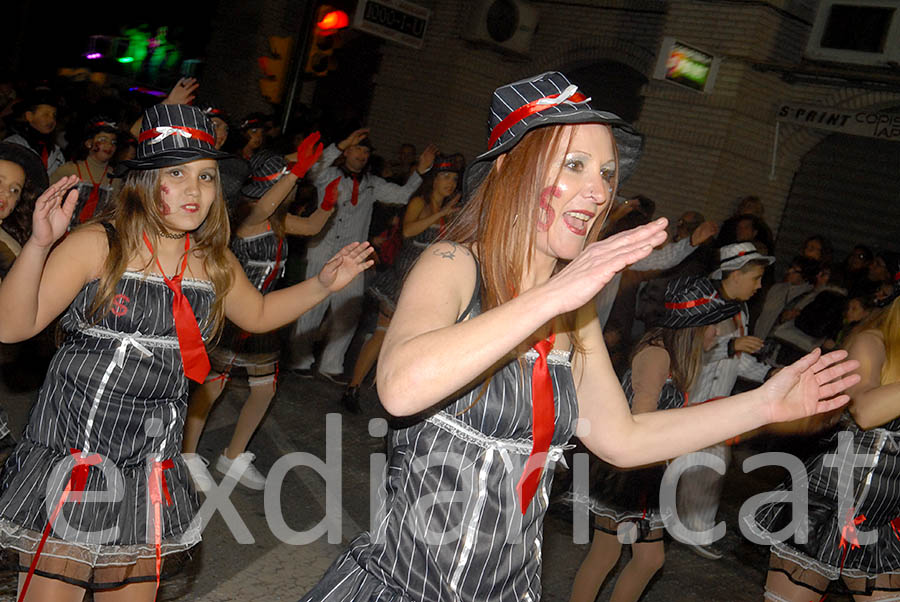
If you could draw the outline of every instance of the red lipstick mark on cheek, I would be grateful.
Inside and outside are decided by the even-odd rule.
[[[160,203],[159,206],[160,213],[165,216],[171,214],[171,209],[165,201],[165,197],[170,194],[170,190],[168,186],[164,184],[160,184],[160,188],[163,198]]]
[[[555,212],[550,203],[551,197],[560,197],[562,193],[561,188],[554,186],[547,186],[541,191],[540,208],[536,224],[538,231],[544,232],[548,231],[550,226],[555,219]]]

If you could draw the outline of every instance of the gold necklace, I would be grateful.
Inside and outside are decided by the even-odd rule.
[[[177,240],[182,238],[188,233],[182,232],[178,234],[172,234],[162,230],[158,231],[158,235],[170,239]]]

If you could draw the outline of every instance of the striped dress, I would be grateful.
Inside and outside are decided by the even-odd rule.
[[[663,537],[649,538],[651,531],[664,528],[666,518],[661,514],[659,506],[659,488],[667,465],[660,464],[645,468],[631,469],[619,469],[592,455],[590,500],[580,500],[573,495],[573,502],[587,502],[587,507],[595,516],[595,525],[599,530],[618,535],[618,523],[631,522],[637,527],[634,541],[641,542],[657,541]],[[684,407],[686,398],[670,376],[665,382],[659,396],[657,410],[664,410]],[[623,389],[630,407],[633,402],[634,394],[631,368],[622,377]]]
[[[553,471],[552,462],[559,459],[574,430],[577,413],[577,400],[568,352],[551,351],[547,360],[553,384],[556,414],[549,466],[525,515],[521,513],[516,488],[532,446],[531,372],[537,353],[531,349],[524,355],[524,371],[515,359],[496,372],[487,384],[481,383],[428,418],[390,432],[386,473],[376,530],[359,535],[329,569],[318,585],[302,599],[306,602],[417,601],[538,601],[541,596],[541,554],[543,523]],[[479,313],[478,285],[474,297],[463,317]]]
[[[822,438],[805,463],[805,474],[792,484],[789,479],[777,491],[769,493],[755,514],[742,517],[751,537],[769,544],[772,555],[769,569],[785,573],[793,581],[820,592],[843,591],[868,594],[874,590],[900,590],[900,419],[896,419],[879,428],[863,431],[845,415],[843,427]],[[787,489],[798,491],[808,490],[808,513],[799,503],[796,508],[774,498]],[[798,513],[800,517],[798,528],[789,530],[790,536],[778,537],[777,532],[788,526]],[[875,463],[865,466],[862,458],[856,458],[854,470],[852,454],[867,454]],[[842,492],[852,509],[839,511],[839,498]],[[857,533],[858,547],[851,545],[854,529]],[[867,544],[863,537],[877,537],[876,542]],[[842,546],[842,535],[848,543]]]
[[[272,375],[279,356],[280,341],[277,330],[266,333],[252,334],[246,332],[227,321],[220,341],[211,354],[211,362],[215,370],[221,373],[230,373],[233,367],[249,369],[255,373],[262,368],[271,368]],[[284,273],[288,248],[287,241],[283,239],[279,240],[271,229],[263,233],[243,238],[235,238],[231,244],[231,248],[251,283],[263,294],[272,291]]]
[[[26,571],[50,516],[71,476],[74,463],[73,450],[81,450],[84,456],[98,455],[100,464],[89,467],[82,501],[67,501],[55,523],[37,566],[37,574],[60,579],[91,589],[111,588],[133,581],[155,580],[156,526],[148,485],[154,463],[163,462],[164,485],[172,504],[162,503],[159,545],[164,569],[175,569],[175,554],[189,549],[200,541],[200,525],[194,520],[199,504],[180,454],[188,391],[172,313],[173,294],[160,276],[126,272],[117,284],[113,305],[99,320],[92,321],[88,314],[99,285],[97,279],[84,286],[59,321],[66,338],[53,358],[20,442],[5,464],[0,483],[0,543]],[[215,298],[210,282],[184,279],[182,288],[202,328]]]

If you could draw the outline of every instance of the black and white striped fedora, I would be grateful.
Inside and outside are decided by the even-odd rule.
[[[665,310],[657,325],[667,328],[678,329],[715,324],[739,313],[741,308],[741,303],[726,300],[721,297],[710,279],[704,276],[691,276],[677,279],[669,282],[664,298]]]
[[[763,255],[758,251],[753,242],[742,242],[722,246],[719,252],[720,256],[720,262],[719,266],[709,277],[713,279],[722,279],[723,273],[738,270],[749,262],[755,260],[761,260],[766,261],[768,266],[775,262],[775,257]]]
[[[189,105],[171,105],[159,104],[151,107],[145,111],[142,121],[142,129],[138,138],[138,146],[135,159],[122,162],[127,169],[144,170],[172,166],[200,159],[219,159],[229,157],[229,154],[215,149],[215,133],[212,123],[200,109]]]
[[[560,72],[547,72],[540,75],[502,86],[493,93],[488,125],[489,129],[488,150],[476,158],[467,169],[464,179],[464,198],[468,198],[486,177],[496,157],[510,150],[530,131],[536,128],[549,125],[589,123],[601,123],[610,125],[617,145],[619,160],[619,182],[624,181],[633,173],[642,150],[642,137],[629,124],[613,113],[593,109],[585,95]]]
[[[250,158],[250,174],[245,184],[241,189],[241,193],[248,197],[257,199],[262,197],[266,192],[288,172],[286,160],[283,156],[273,152],[264,150],[256,153]]]

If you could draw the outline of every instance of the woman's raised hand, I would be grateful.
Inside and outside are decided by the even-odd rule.
[[[769,412],[768,419],[770,423],[790,421],[837,409],[849,401],[849,396],[842,393],[860,381],[859,374],[849,374],[859,367],[859,362],[855,360],[846,360],[847,352],[843,350],[836,351],[823,355],[818,348],[790,365],[785,367],[761,386]]]
[[[30,239],[39,246],[49,248],[66,232],[71,221],[74,210],[78,200],[78,190],[72,187],[79,182],[79,177],[72,175],[63,178],[51,186],[36,200],[32,223],[32,233]]]
[[[325,265],[317,276],[320,284],[333,293],[342,289],[364,270],[374,265],[374,261],[367,258],[374,252],[369,242],[354,242],[345,246],[331,259]]]
[[[542,286],[545,292],[551,296],[551,306],[557,315],[578,309],[590,301],[613,277],[616,273],[647,256],[655,246],[662,244],[666,238],[665,228],[668,222],[664,217],[648,224],[623,232],[587,246],[580,254]]]

